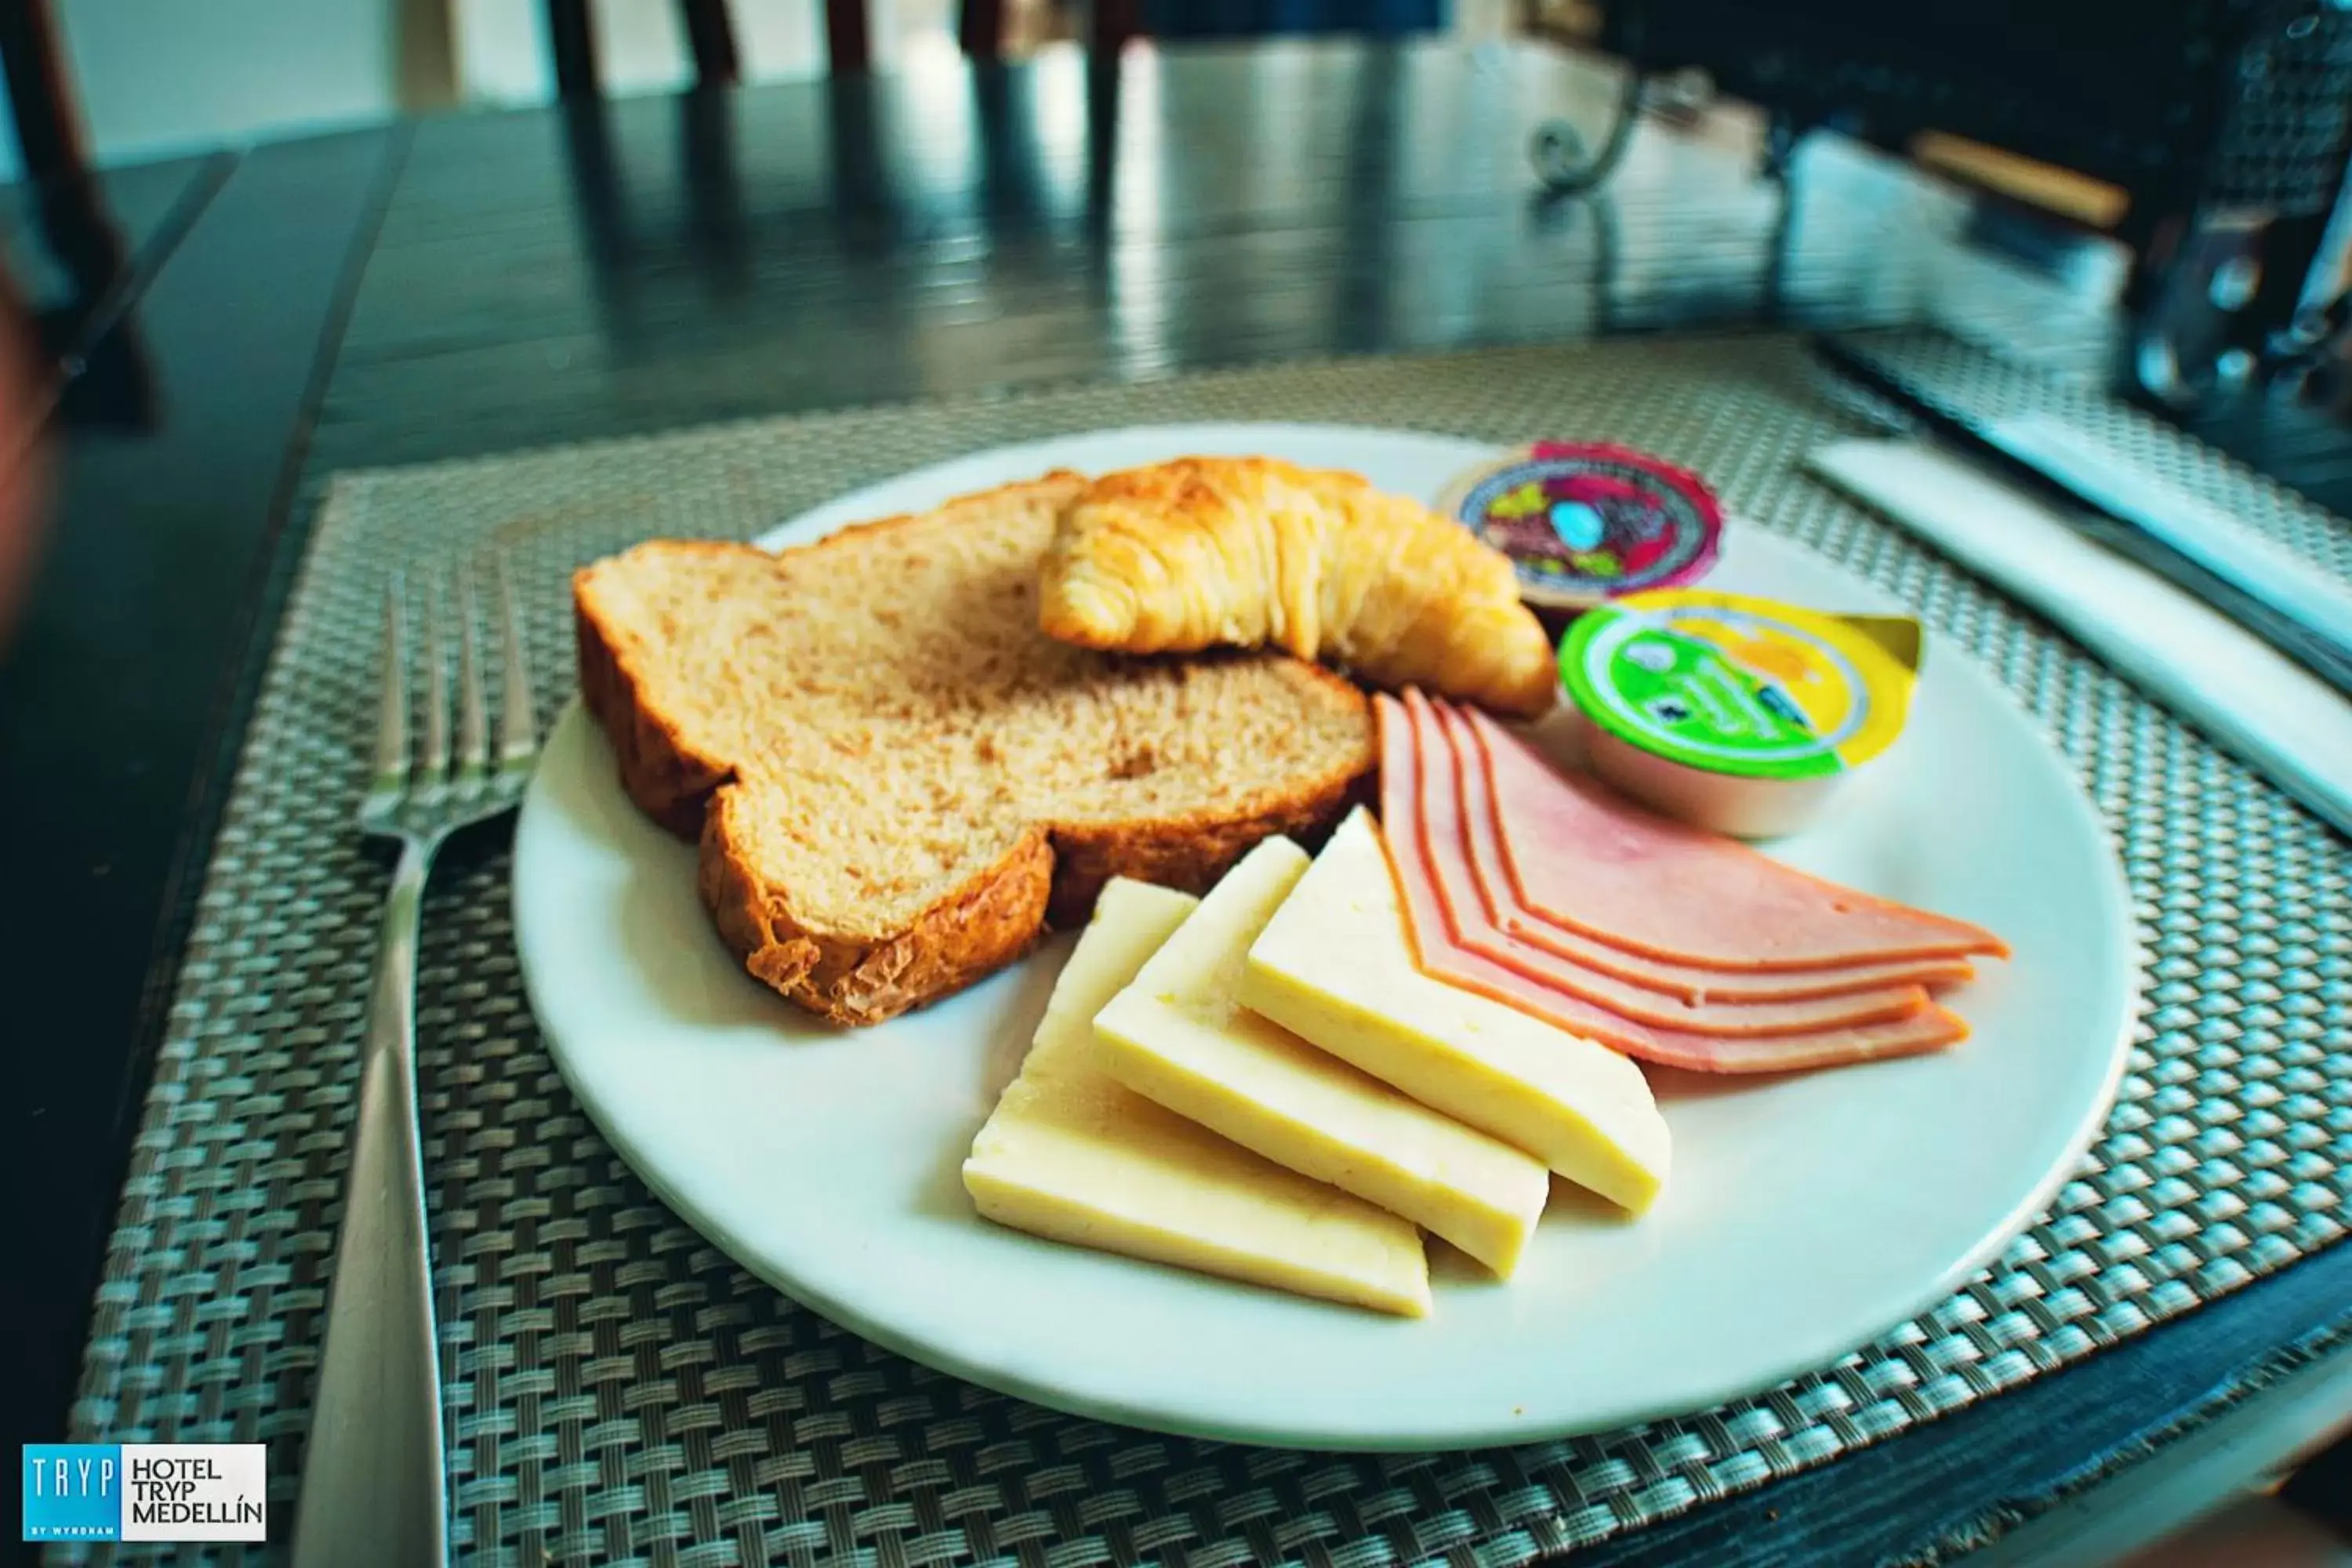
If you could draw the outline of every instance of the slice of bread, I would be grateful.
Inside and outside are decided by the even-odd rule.
[[[751,973],[803,1006],[841,1024],[872,1024],[957,990],[1020,955],[1047,926],[1082,921],[1101,886],[1115,874],[1201,892],[1257,841],[1276,832],[1311,839],[1333,825],[1366,785],[1377,756],[1367,700],[1342,678],[1282,654],[1162,660],[1090,652],[1050,639],[1038,627],[1039,564],[1080,475],[1062,473],[956,500],[936,512],[864,524],[779,555],[725,542],[653,541],[581,570],[573,584],[583,696],[614,745],[622,784],[640,809],[680,837],[700,837],[700,890],[721,935]]]

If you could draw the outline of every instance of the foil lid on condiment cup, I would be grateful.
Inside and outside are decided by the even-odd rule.
[[[1564,689],[1587,725],[1588,759],[1603,780],[1654,808],[1706,828],[1743,837],[1774,837],[1803,826],[1846,778],[1884,752],[1905,729],[1922,651],[1920,625],[1908,617],[1832,615],[1762,598],[1701,590],[1665,589],[1630,595],[1580,616],[1559,647]]]
[[[1717,559],[1723,521],[1720,504],[1697,475],[1628,447],[1594,443],[1536,442],[1479,465],[1455,478],[1438,506],[1512,560],[1523,600],[1538,610],[1572,614],[1626,594],[1696,583]]]

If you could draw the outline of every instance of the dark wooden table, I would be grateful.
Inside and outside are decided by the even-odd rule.
[[[319,486],[329,472],[746,416],[1306,356],[1772,322],[1838,327],[1935,319],[2064,372],[2104,375],[2114,331],[2105,293],[2121,263],[2090,241],[1997,255],[1969,200],[1834,142],[1806,151],[1789,201],[1753,179],[1755,124],[1735,110],[1647,130],[1599,201],[1539,200],[1523,158],[1528,131],[1549,114],[1599,120],[1612,92],[1604,70],[1550,52],[1323,45],[1145,52],[1109,72],[1066,54],[1020,68],[822,83],[405,124],[113,174],[67,201],[0,192],[0,241],[71,356],[49,553],[26,617],[0,655],[0,976],[14,1087],[5,1105],[19,1225],[5,1280],[26,1441],[62,1433],[100,1255],[184,925],[250,700]],[[1766,1491],[1705,1507],[1592,1554],[1602,1563],[1873,1561],[1935,1549],[1995,1516],[2042,1510],[2102,1458],[2195,1425],[2217,1392],[2352,1331],[2352,1250],[2337,1248],[2080,1365]],[[2320,466],[2314,491],[2334,501],[2344,473]]]

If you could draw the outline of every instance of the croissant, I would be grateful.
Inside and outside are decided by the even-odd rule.
[[[1040,623],[1048,637],[1091,648],[1135,653],[1192,652],[1217,646],[1279,647],[1301,658],[1336,663],[1375,687],[1418,687],[1515,716],[1537,716],[1550,705],[1558,684],[1548,637],[1519,597],[1508,558],[1420,502],[1380,491],[1360,477],[1258,458],[1188,458],[1106,475],[1090,483],[1062,512],[1043,571]]]

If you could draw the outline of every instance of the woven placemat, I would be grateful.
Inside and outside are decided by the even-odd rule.
[[[106,1269],[73,1435],[87,1440],[269,1441],[275,1536],[283,1537],[308,1411],[383,869],[348,826],[373,701],[377,616],[391,571],[503,553],[527,589],[546,719],[572,685],[565,575],[574,564],[650,534],[747,536],[856,485],[991,444],[1091,427],[1185,418],[1337,420],[1510,441],[1557,432],[1632,441],[1710,475],[1739,513],[1822,551],[1904,599],[2013,690],[2094,792],[2126,861],[2147,965],[2145,1005],[2114,1119],[2053,1210],[1947,1304],[1840,1363],[1747,1403],[1619,1433],[1477,1453],[1341,1458],[1176,1440],[1066,1417],[929,1373],[840,1331],[751,1278],[664,1208],[593,1131],[562,1085],[524,1005],[512,948],[502,848],[450,863],[427,900],[420,1005],[425,1136],[445,1311],[457,1541],[466,1562],[1019,1563],[1523,1562],[1817,1464],[2187,1310],[2341,1235],[2352,1190],[2352,893],[2347,845],[2035,619],[1798,470],[1811,447],[1867,429],[1787,338],[1749,336],[1323,363],[1098,389],[754,424],[588,447],[339,479],[324,507],[266,680],[194,924]],[[2323,571],[2352,578],[2352,530],[2107,404],[2076,398],[1940,339],[1885,337],[1876,348],[1975,405],[2057,407],[2292,542]]]

